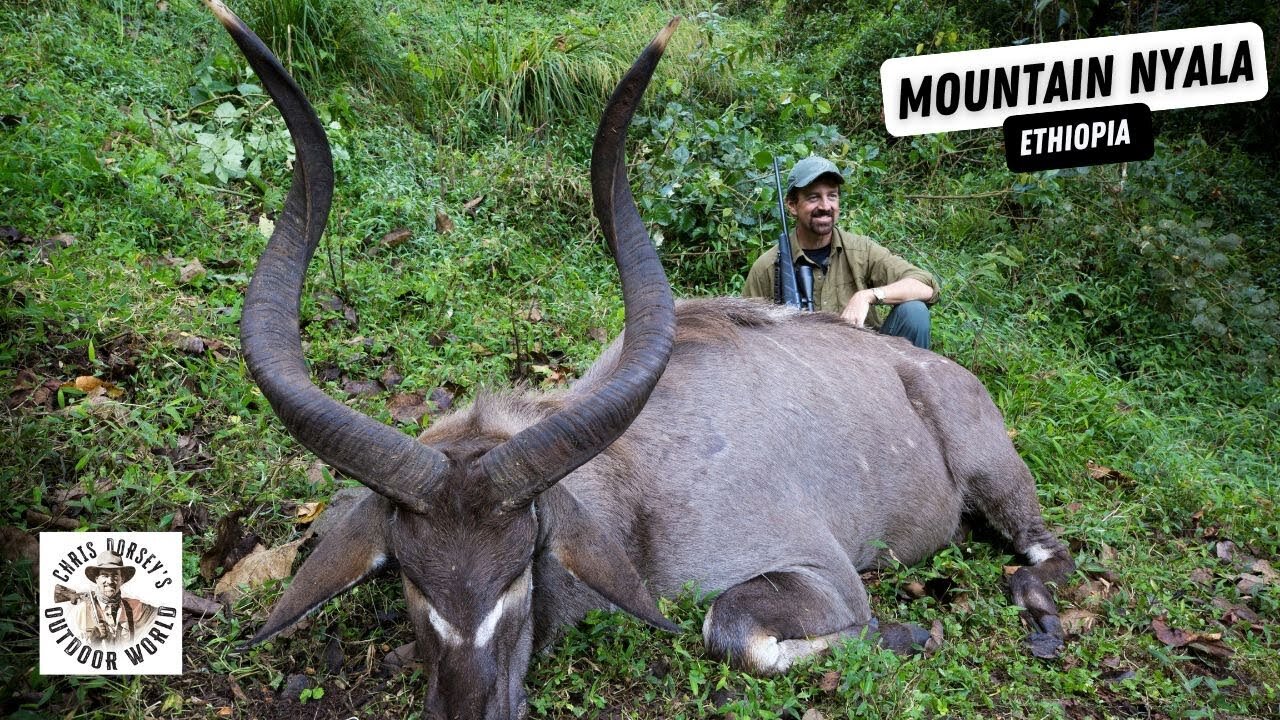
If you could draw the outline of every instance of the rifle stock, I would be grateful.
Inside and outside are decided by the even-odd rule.
[[[80,595],[78,592],[60,584],[56,584],[54,588],[54,603],[60,603],[71,602],[73,603],[78,602]]]

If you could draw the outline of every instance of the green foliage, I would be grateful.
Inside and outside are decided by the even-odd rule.
[[[267,205],[276,205],[282,196],[280,187],[287,184],[294,157],[294,150],[284,122],[248,67],[231,66],[216,59],[197,67],[195,83],[187,93],[194,105],[184,114],[185,120],[171,125],[170,130],[179,141],[187,144],[187,158],[198,164],[199,172],[221,185],[228,185],[231,180],[246,178],[265,193]],[[341,165],[349,158],[344,146],[345,136],[339,121],[329,119],[325,111],[326,127],[335,164]]]
[[[830,120],[847,132],[854,133],[879,126],[882,109],[879,68],[883,61],[895,57],[987,47],[981,37],[959,20],[954,7],[920,0],[905,0],[880,8],[861,3],[834,4],[822,3],[799,3],[786,18],[784,41],[799,66],[805,68],[813,87],[822,87],[837,112]]]
[[[637,193],[642,210],[675,281],[691,289],[719,287],[742,275],[765,243],[776,241],[780,227],[770,159],[776,152],[783,176],[797,159],[819,152],[842,162],[848,142],[831,126],[820,123],[830,109],[820,95],[801,96],[789,88],[772,88],[772,95],[758,95],[750,107],[731,106],[718,113],[670,99],[655,116],[637,118],[634,132],[645,140],[636,162]],[[782,133],[783,141],[767,142],[764,132]],[[768,117],[777,118],[776,124],[764,121]]]

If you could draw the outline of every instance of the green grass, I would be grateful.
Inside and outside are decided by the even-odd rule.
[[[1224,315],[1225,337],[1196,331],[1188,290],[1213,300],[1250,286],[1277,287],[1275,165],[1184,129],[1166,134],[1154,162],[1027,178],[1004,171],[996,132],[890,142],[844,108],[863,84],[811,86],[799,60],[761,39],[782,23],[765,8],[746,20],[705,6],[607,3],[591,10],[553,1],[496,5],[420,2],[314,4],[380,19],[360,27],[376,46],[344,45],[355,61],[321,55],[303,75],[338,150],[335,210],[302,307],[309,360],[328,391],[389,424],[392,395],[444,388],[463,402],[481,388],[521,381],[549,387],[584,369],[623,321],[615,278],[589,213],[586,167],[595,108],[627,61],[673,11],[686,15],[635,132],[633,179],[680,295],[728,293],[772,232],[768,197],[756,191],[755,150],[817,147],[855,168],[845,193],[844,224],[877,237],[937,273],[945,291],[933,325],[940,351],[977,372],[991,392],[1037,480],[1046,517],[1073,549],[1081,568],[1060,591],[1062,608],[1094,612],[1094,627],[1070,639],[1058,662],[1034,661],[1021,645],[1027,630],[1002,589],[1006,549],[977,541],[867,579],[881,620],[945,624],[946,642],[935,655],[904,659],[855,643],[773,680],[741,675],[705,657],[699,632],[706,603],[691,594],[662,602],[684,633],[661,635],[622,615],[594,614],[534,663],[527,681],[534,717],[794,718],[815,707],[827,717],[1270,717],[1280,704],[1276,585],[1247,598],[1236,587],[1244,555],[1280,563],[1276,357],[1264,318]],[[84,530],[182,530],[187,589],[208,597],[215,583],[197,570],[222,518],[242,509],[244,526],[272,546],[298,537],[292,507],[328,498],[341,483],[308,477],[314,460],[283,432],[242,368],[236,327],[242,294],[290,173],[278,121],[217,23],[196,2],[18,3],[0,17],[0,223],[29,238],[7,240],[0,258],[0,428],[1,525],[34,535],[53,514]],[[269,584],[185,631],[186,674],[179,678],[47,678],[36,675],[34,579],[26,565],[2,560],[0,707],[18,717],[218,717],[225,706],[237,716],[402,717],[421,710],[422,678],[377,674],[382,655],[411,639],[397,582],[378,581],[328,605],[293,636],[240,652],[283,586]],[[1236,274],[1190,271],[1168,256],[1139,256],[1133,243],[1164,220],[1179,243],[1237,233]],[[1163,615],[1172,627],[1219,634],[1235,654],[1226,662],[1157,641],[1150,622]],[[85,374],[115,382],[123,397],[96,401],[57,386]],[[360,57],[405,69],[404,99],[358,68]],[[912,45],[921,28],[908,18],[877,37],[871,24],[850,36]],[[290,676],[307,673],[317,688],[300,708],[278,697]],[[378,380],[393,368],[404,380],[368,397],[348,397],[344,382]],[[1215,601],[1248,606],[1261,622],[1227,624]],[[950,579],[949,593],[909,600],[906,585]],[[1184,292],[1160,281],[1161,268],[1191,273]],[[843,45],[822,67],[856,57],[857,47]],[[383,236],[408,227],[409,240],[387,249]],[[1217,542],[1234,541],[1236,560],[1219,560]],[[1089,462],[1120,472],[1094,479]],[[455,226],[437,233],[438,212]]]

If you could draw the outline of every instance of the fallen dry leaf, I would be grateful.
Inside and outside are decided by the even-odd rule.
[[[429,408],[420,393],[401,393],[393,396],[387,403],[388,412],[397,422],[406,423],[419,423],[423,417],[429,412]]]
[[[1244,595],[1250,596],[1254,596],[1262,590],[1268,583],[1267,579],[1263,576],[1249,573],[1244,573],[1238,576],[1236,586],[1239,592]]]
[[[1085,465],[1090,478],[1113,486],[1118,485],[1132,485],[1134,482],[1133,478],[1121,472],[1109,467],[1088,460]]]
[[[416,652],[416,646],[414,642],[410,642],[386,653],[383,659],[383,668],[388,672],[394,674],[417,668],[419,663]]]
[[[219,567],[230,568],[246,555],[250,553],[257,544],[257,534],[243,530],[240,521],[245,514],[245,510],[236,510],[226,515],[218,521],[214,544],[203,553],[199,562],[200,575],[207,580],[212,579]]]
[[[342,385],[342,390],[350,395],[364,397],[376,395],[382,392],[382,386],[375,380],[365,380],[345,379]]]
[[[11,226],[0,226],[0,241],[7,245],[18,244],[30,244],[33,240],[24,233],[16,228]]]
[[[317,304],[323,309],[328,310],[341,314],[343,320],[352,328],[358,327],[358,315],[355,310],[336,294],[329,294],[317,298]],[[341,323],[334,317],[326,322],[329,328],[340,327]]]
[[[1156,638],[1161,642],[1166,645],[1174,647],[1181,647],[1191,642],[1196,636],[1195,634],[1179,629],[1169,627],[1164,615],[1153,619],[1151,625]]]
[[[1223,640],[1219,637],[1198,640],[1189,644],[1188,647],[1202,654],[1221,660],[1227,660],[1234,656],[1234,650],[1227,646]]]
[[[1215,543],[1215,554],[1218,559],[1228,563],[1233,559],[1235,552],[1235,543],[1229,540],[1219,541]]]
[[[604,328],[592,326],[588,330],[588,336],[592,339],[602,344],[607,343],[609,338],[607,332]]]
[[[521,313],[521,317],[531,322],[540,322],[543,318],[539,303],[535,300],[531,302],[527,311]]]
[[[454,227],[454,223],[448,215],[442,210],[437,209],[435,219],[435,229],[438,234],[447,234],[453,231]]]
[[[934,620],[931,625],[929,633],[930,639],[925,643],[924,650],[927,653],[932,653],[942,646],[944,639],[944,627],[940,620]]]
[[[468,216],[474,216],[480,204],[484,201],[485,197],[484,195],[480,195],[464,203],[463,210]]]
[[[124,396],[124,391],[113,383],[93,376],[78,376],[75,380],[61,384],[60,389],[66,390],[73,389],[81,392],[90,398],[100,397],[104,396],[111,399],[118,399]]]
[[[1070,608],[1061,612],[1059,618],[1065,633],[1069,636],[1080,636],[1092,630],[1096,625],[1099,618],[1098,614],[1088,610],[1077,608]]]
[[[66,530],[74,530],[78,529],[80,525],[79,521],[69,517],[59,516],[52,516],[48,514],[29,509],[24,511],[23,516],[27,523],[34,528],[43,529],[49,525]]]
[[[196,595],[184,589],[182,603],[183,611],[189,616],[203,617],[215,615],[222,610],[223,605],[214,601]]]
[[[39,562],[39,541],[26,532],[13,526],[0,526],[0,557],[9,561],[29,561],[34,569]]]
[[[246,703],[250,701],[248,696],[242,688],[234,676],[229,675],[227,678],[230,689],[233,695],[239,702]]]
[[[834,670],[831,670],[824,673],[819,683],[819,689],[825,693],[833,693],[839,688],[840,673]]]
[[[455,393],[443,387],[436,387],[430,394],[429,398],[441,412],[449,410],[455,398]]]
[[[1099,561],[1105,564],[1110,564],[1115,562],[1118,557],[1118,551],[1114,548],[1107,544],[1103,543],[1099,549],[1098,556]]]
[[[181,284],[188,284],[192,282],[205,274],[206,270],[198,259],[193,259],[182,267],[180,271],[179,280]]]
[[[565,382],[567,378],[567,372],[562,366],[554,365],[533,364],[529,366],[530,370],[542,376],[544,383],[555,385]]]
[[[325,503],[321,502],[307,502],[299,505],[295,508],[295,522],[298,524],[307,524],[313,522],[325,508]]]
[[[1190,574],[1189,579],[1194,583],[1201,585],[1208,585],[1213,582],[1214,574],[1212,571],[1206,568],[1195,568]]]
[[[1280,574],[1271,565],[1267,560],[1257,559],[1247,565],[1247,569],[1256,574],[1264,578],[1267,583],[1273,584],[1280,580]]]
[[[1091,579],[1068,591],[1065,596],[1070,599],[1076,604],[1084,608],[1098,608],[1116,593],[1114,584],[1105,578],[1100,577]]]
[[[1260,616],[1249,607],[1233,603],[1223,598],[1215,597],[1212,602],[1213,606],[1223,611],[1222,621],[1224,625],[1233,626],[1239,623],[1247,623],[1252,630],[1261,631],[1263,627]]]
[[[802,716],[801,720],[825,720],[825,715],[815,708],[809,708]]]
[[[10,392],[7,404],[9,408],[14,409],[22,407],[42,408],[48,410],[52,410],[57,392],[62,383],[55,378],[46,378],[29,369],[24,369],[19,371],[15,382]]]
[[[85,488],[84,480],[54,491],[50,497],[52,503],[52,507],[72,513],[77,512],[77,508],[67,507],[89,494],[90,490]],[[93,493],[98,494],[106,493],[114,488],[114,481],[109,478],[92,478],[89,482]]]
[[[174,348],[182,352],[190,354],[203,354],[206,346],[204,341],[199,337],[183,332],[172,336],[170,341]]]
[[[911,581],[906,583],[902,586],[902,590],[906,597],[914,599],[919,599],[925,597],[927,593],[924,584],[917,581]]]
[[[1168,646],[1175,647],[1188,647],[1207,656],[1219,659],[1229,659],[1235,652],[1223,642],[1221,633],[1198,633],[1169,627],[1163,615],[1152,620],[1152,628],[1155,635],[1158,640]]]
[[[380,377],[380,381],[384,387],[389,389],[399,385],[403,381],[404,377],[395,366],[388,366]]]
[[[76,237],[70,234],[65,233],[61,233],[35,243],[37,244],[39,258],[46,259],[53,253],[70,247],[76,243]]]
[[[303,540],[299,539],[273,548],[257,547],[254,552],[240,560],[234,567],[220,578],[215,587],[215,597],[231,602],[238,598],[243,592],[240,586],[255,587],[271,580],[279,580],[289,577],[292,573],[292,567]]]
[[[317,459],[311,462],[307,469],[306,474],[309,482],[313,484],[318,484],[326,480],[326,467],[323,461]],[[332,476],[331,472],[327,473]]]
[[[412,238],[412,231],[407,228],[402,227],[391,230],[383,236],[379,244],[382,248],[389,249],[397,247]]]

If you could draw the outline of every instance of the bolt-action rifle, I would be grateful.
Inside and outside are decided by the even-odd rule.
[[[797,284],[797,274],[792,258],[789,230],[787,224],[783,190],[776,155],[773,159],[773,170],[782,228],[778,243],[778,255],[774,270],[775,274],[774,291],[776,303],[809,311],[813,311],[812,294],[812,269],[806,266],[800,268],[801,281]]]

